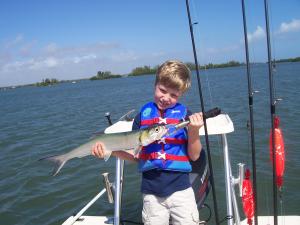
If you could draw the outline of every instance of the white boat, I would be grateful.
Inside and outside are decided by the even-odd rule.
[[[114,184],[111,184],[108,180],[107,173],[104,173],[104,188],[85,206],[74,216],[69,217],[62,225],[93,225],[120,224],[120,217],[121,201],[123,177],[123,169],[124,165],[123,160],[116,159],[116,175]],[[229,133],[234,132],[234,126],[228,114],[221,114],[215,117],[207,119],[207,127],[208,135],[220,135],[222,139],[223,157],[225,171],[224,172],[226,191],[227,215],[232,215],[227,221],[228,225],[247,225],[247,219],[241,221],[240,214],[237,203],[237,196],[234,189],[235,184],[239,186],[240,194],[241,195],[242,184],[244,171],[244,164],[239,162],[239,177],[235,178],[232,174],[228,143],[226,135]],[[100,197],[104,196],[107,192],[110,200],[114,199],[114,217],[109,217],[105,215],[101,216],[92,216],[84,215],[87,209],[97,201]],[[119,121],[106,129],[104,133],[111,133],[131,131],[132,121]],[[300,225],[300,215],[293,215],[291,216],[278,216],[278,225]],[[268,225],[273,224],[273,216],[258,216],[258,225]],[[204,128],[199,130],[199,135],[204,135]],[[192,173],[190,177],[192,182],[192,180],[195,174]],[[113,196],[111,188],[112,188],[113,186],[115,195]]]

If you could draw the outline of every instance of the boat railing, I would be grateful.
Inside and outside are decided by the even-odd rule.
[[[62,224],[65,225],[71,225],[75,223],[91,206],[106,192],[106,188],[104,188],[89,202],[74,216],[70,218]]]

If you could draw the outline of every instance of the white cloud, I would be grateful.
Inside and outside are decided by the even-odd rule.
[[[34,63],[34,60],[32,59],[27,59],[29,60],[20,61],[16,61],[9,63],[5,64],[1,69],[0,71],[6,73],[6,72],[10,72],[22,70],[22,68],[26,68]]]
[[[291,22],[287,23],[285,22],[281,23],[280,27],[278,31],[276,33],[280,34],[281,33],[295,32],[300,30],[300,20],[298,19],[293,19]]]
[[[94,54],[90,54],[88,55],[80,56],[76,56],[69,60],[72,62],[76,64],[86,60],[95,59],[98,57]]]
[[[119,45],[112,43],[97,43],[84,46],[66,47],[60,47],[55,43],[51,43],[42,48],[36,49],[35,53],[30,55],[32,49],[35,42],[27,43],[23,44],[19,51],[24,58],[19,58],[17,54],[14,54],[15,51],[11,43],[17,43],[23,40],[23,36],[18,36],[13,40],[6,43],[6,46],[10,45],[10,49],[6,49],[5,53],[6,54],[2,53],[0,58],[2,62],[0,65],[0,72],[10,72],[22,70],[25,72],[29,70],[37,70],[45,68],[51,68],[60,66],[68,64],[69,65],[75,64],[82,63],[94,60],[100,56],[104,57],[108,57],[113,54],[116,49],[119,49]]]
[[[35,41],[31,41],[33,42],[26,43],[21,46],[19,50],[19,55],[23,57],[30,56],[32,53],[35,43]]]
[[[144,64],[147,65],[151,62],[155,64],[160,60],[162,53],[152,55],[151,53],[140,54],[135,51],[122,46],[117,43],[109,43],[105,42],[74,46],[60,46],[56,43],[49,43],[43,46],[39,46],[39,41],[23,42],[20,46],[14,46],[14,48],[7,49],[0,54],[0,86],[14,85],[18,84],[38,82],[47,76],[55,78],[59,80],[72,79],[94,76],[97,71],[110,71],[113,73],[122,74],[127,73],[136,67]],[[21,52],[24,54],[18,55],[17,53]],[[21,37],[17,39],[21,42]],[[16,52],[16,48],[21,51]]]
[[[51,43],[49,44],[44,48],[46,53],[51,53],[49,54],[54,53],[58,50],[58,47],[56,43]]]
[[[47,57],[49,58],[39,59],[33,59],[27,63],[23,69],[25,71],[29,69],[30,70],[39,70],[41,69],[54,67],[58,65],[58,60],[52,57]]]
[[[58,61],[56,58],[52,57],[47,57],[49,58],[37,59],[33,59],[33,58],[21,61],[16,61],[5,65],[1,68],[0,72],[6,73],[9,72],[14,72],[23,71],[25,72],[29,70],[37,70],[42,69],[55,67],[59,65]]]
[[[258,26],[257,26],[256,30],[252,33],[249,33],[248,36],[248,42],[250,43],[261,39],[265,37],[265,32],[262,27]]]
[[[18,34],[14,39],[8,41],[4,44],[5,48],[10,48],[14,47],[19,44],[24,40],[24,38],[22,34]]]
[[[48,57],[50,58],[46,58],[44,61],[45,66],[48,67],[53,67],[57,66],[58,62],[54,57]]]
[[[135,52],[131,51],[123,51],[119,52],[115,54],[111,55],[111,59],[114,61],[118,62],[135,61],[138,59],[138,58]]]
[[[221,48],[207,48],[206,51],[207,53],[212,54],[228,53],[236,51],[241,47],[238,45],[228,45],[230,46],[226,46]]]

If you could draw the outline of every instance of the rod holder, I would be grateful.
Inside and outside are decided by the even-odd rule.
[[[110,114],[111,113],[107,112],[105,113],[105,117],[106,117],[109,124],[110,125],[112,125],[111,116],[110,118]]]
[[[107,194],[109,203],[111,203],[111,205],[114,201],[112,190],[112,185],[113,187],[112,183],[110,183],[109,179],[108,175],[109,177],[109,173],[105,172],[107,173],[104,173],[102,174],[103,178],[103,180]]]
[[[244,170],[245,164],[243,163],[239,163],[237,164],[238,166],[238,177],[236,177],[238,178],[232,177],[231,181],[233,185],[238,185],[239,187],[239,196],[242,197],[242,186],[244,178],[244,174],[245,168]]]
[[[244,178],[245,164],[243,163],[239,163],[238,166],[239,175],[237,176],[239,176],[238,179],[239,183],[238,181],[239,187],[239,196],[242,197],[242,186]]]

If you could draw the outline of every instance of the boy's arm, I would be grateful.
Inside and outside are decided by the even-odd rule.
[[[195,161],[199,158],[202,147],[200,140],[199,134],[199,130],[203,125],[203,120],[202,113],[195,113],[190,116],[189,117],[190,122],[188,126],[188,154],[189,158],[193,161]]]
[[[131,151],[126,152],[122,151],[116,151],[112,152],[112,155],[121,159],[133,162],[138,162],[138,158],[134,157],[134,155],[133,150]]]

